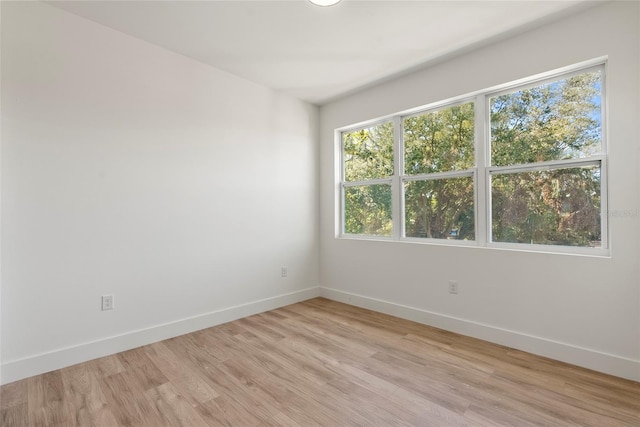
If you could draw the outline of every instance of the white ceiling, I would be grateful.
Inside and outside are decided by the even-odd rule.
[[[325,8],[312,5],[306,0],[210,1],[53,1],[48,3],[73,13],[247,79],[273,88],[310,102],[320,104],[404,72],[424,66],[448,56],[528,29],[534,26],[594,4],[594,1],[485,1],[481,0],[469,1],[376,1],[346,0],[335,6]]]

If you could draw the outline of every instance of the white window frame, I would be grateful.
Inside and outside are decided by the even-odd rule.
[[[406,237],[406,219],[405,198],[404,183],[414,181],[424,181],[465,177],[471,177],[474,181],[474,226],[477,231],[477,197],[475,189],[477,189],[477,138],[474,137],[474,166],[470,169],[414,175],[406,175],[404,161],[405,155],[404,148],[404,121],[409,118],[454,107],[473,102],[475,109],[476,97],[462,97],[451,101],[439,103],[426,108],[411,112],[411,114],[397,115],[399,133],[398,138],[398,150],[399,155],[393,157],[399,164],[399,190],[400,195],[399,206],[400,224],[399,228],[401,233],[399,240],[421,242],[441,242],[444,240],[450,244],[455,244],[472,242],[477,241],[477,237],[474,241],[454,240],[450,240],[434,238],[418,237]],[[474,134],[477,123],[476,112],[474,111]]]
[[[363,124],[342,129],[337,133],[339,136],[339,141],[340,177],[339,189],[340,195],[340,233],[340,237],[346,237],[362,239],[380,240],[395,240],[397,225],[393,218],[396,218],[394,209],[396,205],[395,186],[395,178],[397,174],[397,163],[395,153],[397,141],[397,130],[395,121],[392,116],[367,122]],[[343,134],[388,123],[392,122],[394,127],[394,174],[390,177],[356,181],[346,181],[345,177],[346,173],[345,169],[344,152],[344,142],[342,136]],[[392,232],[390,236],[378,235],[356,234],[347,234],[345,231],[346,220],[345,222],[345,189],[350,187],[367,186],[378,184],[386,184],[391,186],[392,202]]]
[[[336,129],[336,162],[339,172],[336,176],[337,192],[337,238],[365,240],[400,241],[427,244],[490,248],[504,250],[598,256],[610,256],[608,216],[608,190],[607,97],[606,93],[607,57],[602,57],[541,74],[394,114]],[[490,99],[500,95],[537,86],[596,70],[601,70],[601,150],[599,154],[581,158],[502,166],[491,166],[490,127]],[[492,241],[491,186],[491,175],[588,166],[600,166],[600,201],[601,247],[594,247],[497,242]],[[463,104],[474,101],[475,166],[471,169],[416,175],[404,175],[404,119]],[[455,240],[405,236],[404,183],[409,182],[451,178],[472,176],[474,184],[475,240]],[[348,132],[385,123],[392,121],[394,128],[394,173],[391,177],[367,181],[345,182],[342,134]],[[392,235],[388,236],[349,234],[345,232],[345,220],[344,191],[346,187],[372,184],[390,184],[392,195]]]

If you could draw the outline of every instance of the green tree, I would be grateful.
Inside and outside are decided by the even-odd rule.
[[[404,119],[404,162],[406,175],[425,175],[433,173],[468,170],[474,167],[474,103],[468,103],[461,105],[442,109]],[[405,183],[405,235],[411,237],[475,239],[474,214],[474,196],[473,179],[469,177],[418,180]]]
[[[344,168],[345,182],[360,182],[374,179],[387,178],[393,175],[394,156],[393,152],[394,140],[393,122],[387,122],[382,124],[349,132],[345,132],[342,137],[344,161]],[[344,191],[345,213],[345,232],[349,234],[359,234],[389,236],[392,232],[391,186],[387,184],[347,186]]]
[[[601,123],[600,72],[590,72],[536,87],[499,96],[491,99],[491,144],[492,164],[500,166],[585,157],[601,152]],[[495,174],[492,179],[492,213],[493,241],[586,246],[599,245],[600,237],[600,169],[596,167],[581,167],[528,172],[513,174]]]
[[[387,184],[380,184],[376,185],[369,185],[345,187],[345,232],[349,234],[362,234],[367,235],[390,236],[392,232],[392,220],[391,207],[392,201],[391,186]]]
[[[394,154],[393,152],[394,140],[393,122],[388,122],[375,126],[361,129],[351,132],[345,132],[343,135],[343,144],[345,181],[351,182],[390,177],[394,172]]]

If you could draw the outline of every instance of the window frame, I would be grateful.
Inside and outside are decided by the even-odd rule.
[[[477,149],[478,141],[476,137],[476,126],[477,122],[475,105],[477,97],[467,97],[459,97],[454,100],[433,104],[425,108],[414,110],[409,114],[397,115],[399,125],[398,151],[399,155],[393,158],[398,160],[399,182],[399,214],[400,224],[398,228],[400,233],[399,240],[406,241],[413,241],[422,242],[426,240],[439,242],[445,241],[457,244],[452,242],[475,242],[477,237],[473,240],[453,240],[437,238],[417,237],[406,237],[406,221],[405,188],[404,184],[407,182],[416,182],[433,180],[469,177],[473,178],[474,192],[474,227],[477,234],[477,171],[478,167],[477,160]],[[470,103],[474,103],[474,163],[471,168],[460,170],[456,170],[441,172],[426,173],[415,175],[407,175],[405,169],[405,156],[404,123],[406,119],[463,105]]]
[[[610,256],[610,241],[608,215],[608,154],[607,131],[607,58],[602,57],[463,95],[336,129],[335,133],[337,154],[335,158],[338,169],[336,176],[337,192],[336,238],[345,239],[395,241],[402,242],[471,247],[481,247],[503,250],[597,256]],[[596,70],[600,70],[601,124],[601,149],[599,153],[585,157],[501,166],[491,166],[491,99],[498,96],[536,87]],[[597,164],[600,168],[600,208],[601,246],[597,247],[500,242],[492,241],[492,198],[491,177],[505,174],[588,166]],[[414,175],[405,175],[404,119],[464,104],[474,102],[474,165],[470,169]],[[453,178],[472,177],[474,188],[474,202],[475,240],[464,240],[418,237],[406,237],[405,182]],[[392,121],[394,132],[394,175],[383,179],[353,182],[345,182],[345,171],[343,134]],[[376,183],[390,184],[392,197],[392,232],[390,236],[351,234],[345,232],[345,188],[349,186],[377,184]]]
[[[377,240],[394,240],[397,225],[393,219],[395,216],[394,208],[395,204],[395,179],[397,162],[395,157],[397,130],[395,120],[392,116],[377,119],[336,131],[339,136],[338,140],[340,169],[339,173],[340,213],[339,233],[340,237]],[[346,163],[344,159],[344,143],[343,134],[392,122],[394,133],[394,171],[393,175],[389,177],[355,181],[346,181]],[[345,219],[346,207],[345,199],[346,195],[346,188],[364,186],[378,185],[380,184],[388,184],[391,186],[392,208],[392,232],[390,236],[365,234],[346,233],[346,217]]]

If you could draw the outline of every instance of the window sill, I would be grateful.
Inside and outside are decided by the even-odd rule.
[[[445,239],[411,238],[404,238],[398,239],[391,237],[380,236],[350,235],[345,235],[336,236],[337,240],[373,241],[378,242],[408,243],[410,244],[467,248],[478,249],[532,253],[577,256],[583,257],[606,258],[611,258],[611,249],[601,248],[575,247],[569,246],[508,243],[490,242],[484,245],[476,241]]]

